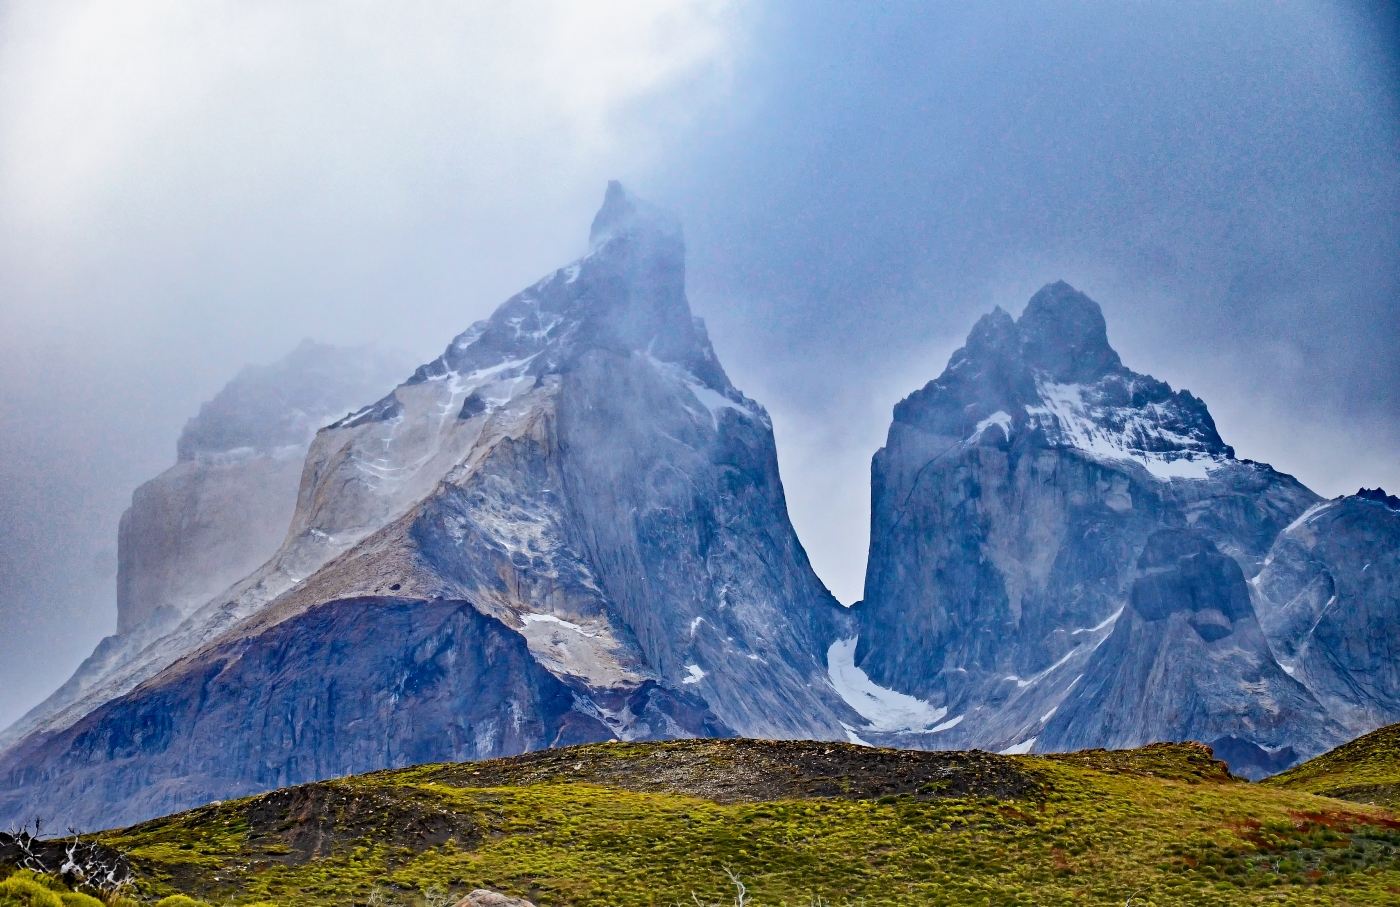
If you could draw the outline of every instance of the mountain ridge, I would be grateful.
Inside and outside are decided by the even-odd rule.
[[[87,824],[129,820],[239,790],[394,764],[402,751],[453,759],[483,758],[549,746],[569,727],[589,738],[647,739],[704,735],[839,737],[855,715],[831,686],[821,654],[830,628],[846,616],[814,574],[787,517],[770,422],[762,407],[733,388],[685,297],[684,241],[673,221],[613,183],[593,224],[591,252],[512,297],[389,394],[318,431],[306,456],[295,514],[283,546],[266,564],[200,610],[129,669],[118,695],[68,727],[32,736],[0,759],[11,793],[0,793],[0,812],[15,818],[39,796]],[[442,632],[364,636],[364,649],[314,674],[272,669],[283,639],[302,639],[330,615],[358,634],[374,612],[415,607]],[[376,732],[348,763],[334,749],[336,716],[353,715],[366,728],[408,727],[411,739],[391,745]],[[384,699],[379,692],[386,672],[424,678],[421,690]],[[477,688],[482,709],[450,709],[456,689]],[[254,700],[298,705],[248,711],[229,707],[255,692]],[[515,736],[498,733],[499,714],[525,729]],[[300,714],[295,732],[271,715]],[[229,737],[242,741],[235,753],[214,752]],[[463,605],[481,618],[453,617]],[[138,732],[154,720],[161,734]]]
[[[297,497],[281,546],[263,563],[140,650],[113,652],[102,683],[0,752],[0,818],[18,819],[38,800],[87,824],[116,824],[226,795],[418,761],[487,759],[575,742],[699,737],[808,738],[932,750],[979,749],[1010,755],[1202,738],[1241,775],[1257,779],[1321,752],[1400,711],[1400,682],[1383,667],[1400,645],[1400,624],[1386,605],[1399,585],[1400,516],[1379,489],[1329,503],[1269,465],[1236,458],[1201,399],[1122,364],[1098,303],[1061,281],[1039,290],[1016,319],[998,307],[978,320],[941,375],[896,405],[886,444],[873,456],[870,556],[863,602],[843,610],[816,576],[788,517],[770,417],[730,382],[686,296],[684,236],[677,221],[612,182],[589,229],[590,252],[509,298],[388,393],[319,429],[306,447]],[[280,437],[305,430],[295,413],[284,425],[190,429],[191,461],[223,461],[220,446],[275,455]],[[1334,608],[1339,594],[1368,604]]]
[[[1262,464],[1236,459],[1200,398],[1128,369],[1112,349],[1099,305],[1062,281],[1037,291],[1018,320],[999,308],[979,319],[942,374],[896,406],[887,442],[872,460],[872,530],[865,594],[855,613],[859,626],[852,664],[876,687],[926,703],[929,719],[920,728],[865,738],[886,744],[1019,751],[1049,744],[1044,732],[1075,697],[1092,661],[1123,619],[1144,549],[1155,532],[1191,529],[1240,566],[1242,582],[1258,574],[1277,535],[1320,499],[1294,479]],[[1282,675],[1273,679],[1309,718],[1286,732],[1261,716],[1274,707],[1261,700],[1258,746],[1268,751],[1295,744],[1300,755],[1317,753],[1341,740],[1319,705]],[[1252,654],[1231,671],[1273,661],[1261,634],[1242,631]],[[1075,738],[1068,748],[1109,744],[1107,739]],[[1153,740],[1135,735],[1113,745],[1142,745]],[[1248,594],[1229,582],[1231,596]]]

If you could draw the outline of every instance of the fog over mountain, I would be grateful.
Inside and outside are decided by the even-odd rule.
[[[846,4],[688,0],[591,8],[540,0],[469,13],[410,3],[390,8],[155,4],[138,13],[77,0],[0,8],[0,483],[0,726],[51,693],[116,624],[117,526],[135,488],[175,464],[180,428],[245,365],[274,363],[306,337],[345,346],[373,342],[422,362],[440,353],[441,341],[550,269],[587,251],[582,236],[608,178],[620,178],[684,220],[690,297],[734,383],[769,409],[792,520],[818,574],[846,604],[860,597],[869,537],[870,457],[884,442],[894,404],[938,374],[979,316],[999,303],[1016,317],[1037,288],[1063,278],[1102,304],[1112,345],[1132,367],[1201,397],[1239,457],[1266,461],[1326,497],[1400,482],[1400,97],[1391,5],[1298,2],[1251,8],[1199,3],[950,4],[877,13]]]

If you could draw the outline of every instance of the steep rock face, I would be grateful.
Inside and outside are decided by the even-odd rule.
[[[145,624],[171,625],[263,564],[277,549],[285,536],[295,504],[305,446],[286,455],[251,456],[230,461],[184,460],[137,488],[119,526],[118,635],[130,634]]]
[[[1237,562],[1247,578],[1256,574],[1275,535],[1318,499],[1306,487],[1262,464],[1237,460],[1221,439],[1203,401],[1124,367],[1107,341],[1106,324],[1096,303],[1062,282],[1037,292],[1018,322],[999,309],[981,319],[941,376],[897,406],[886,446],[873,459],[870,557],[857,644],[832,650],[835,669],[876,697],[913,696],[915,720],[874,718],[866,738],[939,748],[1031,749],[1123,612],[1147,538],[1164,528],[1193,529]]]
[[[588,690],[616,690],[650,680],[703,698],[730,729],[753,737],[840,733],[840,699],[832,696],[819,655],[827,625],[845,616],[813,574],[788,519],[768,416],[729,382],[685,296],[683,238],[672,219],[612,184],[590,232],[592,253],[505,302],[489,320],[474,325],[390,396],[322,431],[307,458],[307,475],[288,544],[256,583],[292,584],[356,544],[355,575],[372,569],[394,574],[369,562],[413,552],[415,570],[400,581],[405,590],[461,596],[522,631],[543,663]]]
[[[295,506],[303,460],[316,431],[394,384],[401,367],[400,359],[373,350],[340,348],[305,340],[287,356],[268,367],[247,366],[188,422],[177,443],[178,463],[134,492],[131,508],[123,515],[119,531],[118,635],[128,633],[150,619],[166,625],[185,616],[262,565],[284,540]]]
[[[303,460],[316,430],[391,386],[402,368],[399,357],[369,348],[340,348],[307,340],[272,366],[247,366],[187,423],[177,443],[177,464],[134,490],[131,507],[121,517],[118,536],[117,633],[103,640],[70,681],[0,736],[0,748],[11,744],[26,733],[75,719],[103,697],[102,688],[145,648],[215,596],[262,565],[285,539],[296,503]]]
[[[1282,532],[1272,547],[1264,567],[1250,584],[1261,625],[1283,669],[1305,684],[1354,737],[1400,719],[1400,500],[1379,490],[1362,489],[1359,494],[1317,504]]]
[[[592,230],[592,253],[505,302],[387,396],[318,432],[307,457],[287,540],[265,565],[193,614],[127,669],[115,698],[74,725],[37,736],[0,760],[0,776],[26,789],[0,807],[3,818],[20,815],[28,802],[91,816],[97,824],[195,802],[215,789],[246,790],[282,783],[252,750],[221,754],[219,739],[261,734],[268,715],[224,703],[231,690],[206,685],[224,659],[324,610],[357,609],[386,596],[418,602],[463,602],[513,635],[548,681],[536,690],[567,688],[573,717],[542,711],[538,734],[498,737],[474,756],[503,755],[552,744],[562,727],[586,727],[621,740],[689,736],[841,737],[857,716],[832,688],[821,654],[847,616],[816,578],[788,520],[768,416],[729,382],[684,295],[684,244],[677,224],[612,184]],[[399,699],[392,708],[408,748],[446,720],[444,700]],[[331,735],[304,723],[288,747],[311,775],[338,766]],[[168,739],[182,741],[180,758],[167,758],[165,739],[136,733],[156,697],[197,694],[198,705],[170,711]],[[336,695],[373,698],[387,677],[372,670],[337,680]],[[98,727],[132,743],[126,750],[78,744]],[[187,786],[185,780],[215,760],[222,764],[216,779]],[[331,692],[293,683],[301,696],[325,699]],[[327,703],[306,717],[313,724],[331,720]],[[91,800],[83,778],[108,779]],[[310,669],[288,660],[285,677]],[[468,751],[438,749],[442,759]]]
[[[1107,640],[1094,652],[1073,693],[1043,729],[1037,743],[1050,751],[1095,747],[1130,748],[1161,740],[1190,739],[1215,744],[1228,759],[1233,773],[1260,778],[1297,761],[1297,751],[1323,750],[1345,738],[1343,729],[1330,720],[1311,693],[1278,666],[1256,618],[1242,569],[1201,534],[1187,530],[1162,530],[1147,539],[1125,609]]]
[[[322,778],[426,762],[469,759],[554,745],[608,739],[610,733],[596,720],[573,711],[572,693],[535,663],[518,635],[463,602],[370,598],[337,601],[316,607],[255,637],[233,639],[211,646],[196,663],[161,675],[130,696],[77,722],[57,750],[41,739],[18,751],[26,767],[11,773],[0,807],[8,815],[27,790],[62,788],[66,820],[84,828],[130,823],[186,806]]]

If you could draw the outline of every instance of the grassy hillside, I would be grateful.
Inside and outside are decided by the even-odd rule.
[[[1188,905],[1400,903],[1400,826],[1386,810],[1233,779],[1205,748],[1187,744],[1118,753],[1093,752],[1046,758],[875,750],[840,744],[702,740],[649,744],[602,744],[474,764],[423,766],[318,783],[210,806],[101,835],[102,843],[126,852],[141,881],[131,894],[148,901],[179,892],[216,904],[441,906],[478,885],[530,898],[541,904],[653,905],[733,903],[735,890],[727,871],[743,881],[755,905],[902,904],[1035,905]]]
[[[1381,805],[1393,809],[1400,808],[1400,723],[1382,728],[1263,782],[1270,786],[1322,795],[1361,803]]]

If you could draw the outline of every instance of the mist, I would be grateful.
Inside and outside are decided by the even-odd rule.
[[[0,548],[0,726],[13,720],[60,684],[115,622],[116,524],[134,488],[172,463],[179,427],[244,364],[273,362],[305,336],[340,344],[378,343],[425,361],[513,292],[584,252],[588,223],[610,177],[676,212],[686,225],[691,299],[735,384],[771,411],[791,514],[819,575],[845,603],[861,597],[868,529],[869,467],[897,400],[936,376],[978,316],[998,304],[1015,314],[1040,285],[1063,278],[1100,302],[1124,364],[1202,396],[1237,455],[1271,463],[1325,496],[1400,485],[1400,112],[1393,9],[1377,5],[1287,3],[1252,9],[1218,4],[946,4],[875,11],[840,3],[675,3],[512,3],[445,11],[439,5],[152,4],[139,14],[94,3],[13,3],[0,10]]]

